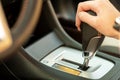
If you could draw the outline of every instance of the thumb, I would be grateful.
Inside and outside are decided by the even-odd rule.
[[[93,27],[95,26],[96,20],[96,16],[90,15],[89,13],[85,12],[79,12],[78,16],[81,21],[86,23]]]

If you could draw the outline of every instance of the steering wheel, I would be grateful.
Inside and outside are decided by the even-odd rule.
[[[15,50],[21,46],[32,32],[34,29],[39,17],[41,10],[42,4],[42,0],[24,0],[22,1],[22,5],[20,13],[17,20],[12,28],[10,29],[6,19],[2,5],[2,1],[0,0],[0,59],[4,59],[6,57],[11,55]]]

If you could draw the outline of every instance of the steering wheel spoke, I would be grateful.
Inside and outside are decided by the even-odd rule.
[[[7,22],[6,18],[4,14],[3,7],[2,9],[2,5],[0,2],[0,53],[4,51],[9,48],[12,44],[12,39],[11,35]]]
[[[7,19],[5,15],[3,7],[4,5],[2,1],[3,0],[0,0],[0,59],[3,59],[9,56],[15,52],[29,37],[33,31],[36,26],[38,20],[41,12],[42,6],[42,2],[44,1],[40,0],[21,0],[22,3],[19,15],[17,19],[12,27],[13,28],[9,28],[9,26],[7,22]]]

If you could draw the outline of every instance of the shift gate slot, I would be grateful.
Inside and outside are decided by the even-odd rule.
[[[87,71],[89,67],[88,65],[88,67],[84,67],[84,65],[73,61],[69,60],[63,58],[62,61],[64,61],[75,65],[79,66],[78,69],[85,71]]]

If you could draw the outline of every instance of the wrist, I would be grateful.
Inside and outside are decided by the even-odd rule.
[[[118,30],[116,31],[115,32],[115,38],[120,40],[120,16],[116,18],[115,21],[114,29]]]
[[[120,28],[120,27],[120,16],[115,19],[114,27],[118,32]]]

